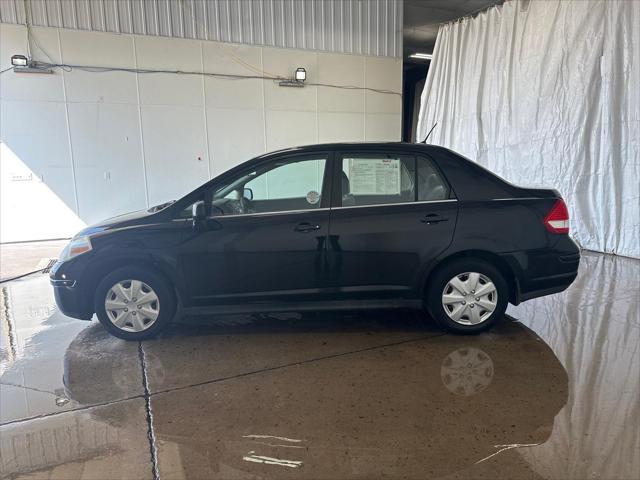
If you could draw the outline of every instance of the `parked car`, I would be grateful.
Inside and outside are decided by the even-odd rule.
[[[72,239],[49,274],[61,312],[79,319],[91,319],[94,312],[106,329],[119,338],[137,340],[153,336],[174,319],[185,314],[404,307],[428,310],[441,327],[454,333],[479,333],[501,320],[507,305],[565,290],[576,278],[580,252],[569,236],[569,214],[557,190],[516,187],[469,160],[445,148],[421,144],[389,143],[340,143],[291,148],[257,157],[216,177],[179,200],[108,220],[82,231]]]

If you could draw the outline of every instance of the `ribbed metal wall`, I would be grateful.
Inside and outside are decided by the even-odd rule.
[[[402,0],[0,0],[0,22],[25,24],[28,11],[31,25],[87,30],[200,39],[217,41],[381,56],[402,57]]]

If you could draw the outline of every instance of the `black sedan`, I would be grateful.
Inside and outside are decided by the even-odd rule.
[[[570,238],[568,210],[557,190],[516,187],[471,161],[445,148],[421,144],[368,143],[315,145],[288,149],[258,157],[221,174],[177,201],[118,217],[80,231],[71,241],[50,273],[58,306],[66,315],[87,320],[95,314],[108,331],[122,339],[137,340],[155,335],[175,317],[198,312],[223,313],[268,311],[379,308],[425,308],[442,327],[455,333],[476,333],[486,330],[502,318],[507,305],[565,290],[576,278],[580,251]]]

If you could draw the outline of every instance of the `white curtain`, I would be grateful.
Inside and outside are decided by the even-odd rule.
[[[584,248],[640,258],[640,0],[575,1],[558,0],[540,1],[512,0],[476,16],[441,26],[421,102],[417,139],[422,140],[437,121],[428,142],[450,148],[476,161],[515,184],[552,186],[559,190],[567,202],[572,218],[571,234]]]

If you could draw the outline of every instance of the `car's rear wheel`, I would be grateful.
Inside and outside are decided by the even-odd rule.
[[[462,258],[447,264],[437,270],[429,283],[427,294],[427,306],[432,316],[442,328],[453,333],[470,334],[479,333],[492,327],[503,318],[508,302],[508,286],[503,276],[497,268],[484,260]]]
[[[172,288],[164,278],[154,272],[138,267],[126,267],[117,270],[106,276],[98,285],[95,295],[95,310],[99,320],[106,329],[113,335],[126,340],[140,340],[152,337],[165,327],[172,319],[175,313],[176,303]]]

